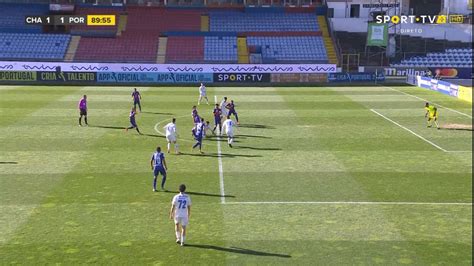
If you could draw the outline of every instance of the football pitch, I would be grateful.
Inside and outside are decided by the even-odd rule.
[[[229,264],[342,265],[393,264],[434,265],[472,265],[472,131],[427,128],[423,109],[426,99],[438,106],[440,124],[472,124],[472,104],[433,92],[411,87],[376,87],[258,88],[208,87],[210,105],[198,105],[199,114],[213,123],[212,112],[215,95],[219,101],[225,96],[235,101],[241,125],[237,128],[234,148],[228,147],[225,138],[211,137],[204,140],[203,155],[193,150],[191,107],[197,103],[198,88],[159,87],[137,87],[142,95],[143,112],[137,115],[137,123],[144,136],[132,130],[125,134],[123,128],[129,126],[128,116],[132,102],[129,87],[0,86],[0,264],[99,264],[216,265]],[[152,175],[149,159],[158,145],[167,150],[162,127],[176,116],[181,155],[165,154],[168,166],[167,192],[152,192]],[[193,203],[186,247],[176,246],[173,224],[168,215],[171,200],[181,182],[186,184]],[[88,95],[90,127],[78,127],[77,103],[83,94]]]

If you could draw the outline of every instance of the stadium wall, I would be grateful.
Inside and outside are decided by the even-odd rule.
[[[88,85],[119,86],[124,85],[161,86],[166,85],[193,86],[197,83],[203,82],[208,85],[225,86],[294,86],[325,86],[329,83],[336,86],[351,85],[373,85],[386,82],[383,72],[343,73],[337,73],[337,68],[335,64],[266,64],[262,65],[240,64],[141,64],[88,63],[38,62],[13,62],[5,61],[0,63],[0,84],[64,85]],[[392,84],[404,84],[405,79],[391,80]]]
[[[427,89],[435,91],[454,97],[458,98],[462,100],[467,101],[472,103],[472,87],[467,87],[458,85],[448,82],[427,77],[418,76],[416,77],[417,81],[416,84],[418,87]]]

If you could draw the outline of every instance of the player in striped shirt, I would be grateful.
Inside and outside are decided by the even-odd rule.
[[[133,104],[136,109],[137,104],[139,108],[140,113],[141,111],[141,104],[140,102],[142,98],[140,93],[138,92],[136,88],[134,88],[134,90],[131,95],[132,95],[133,100],[134,102]]]
[[[186,235],[186,228],[188,224],[191,212],[191,199],[186,193],[185,195],[186,187],[184,183],[179,186],[179,194],[175,195],[172,200],[171,208],[169,214],[170,219],[174,220],[175,227],[176,243],[184,246],[185,239]]]
[[[199,152],[202,153],[202,142],[204,134],[204,118],[201,118],[201,121],[198,123],[196,125],[192,130],[192,133],[196,141],[192,148],[194,151],[194,148],[199,147]]]
[[[143,135],[142,134],[139,130],[138,126],[137,126],[135,118],[136,113],[136,109],[137,108],[133,107],[132,108],[129,115],[130,122],[131,126],[125,129],[125,130],[127,133],[129,129],[131,129],[135,128],[137,132],[141,135]]]

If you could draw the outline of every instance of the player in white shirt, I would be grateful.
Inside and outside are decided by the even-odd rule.
[[[176,243],[184,246],[185,239],[186,235],[186,229],[190,217],[191,207],[191,199],[188,195],[184,193],[187,187],[182,183],[179,187],[179,193],[173,197],[172,203],[169,215],[170,219],[173,219],[175,224]]]
[[[220,107],[222,114],[223,117],[227,117],[228,115],[229,110],[226,107],[228,103],[227,101],[227,97],[224,97],[220,104]]]
[[[209,103],[207,95],[206,88],[203,83],[201,83],[199,89],[200,96],[199,97],[198,101],[198,105],[200,105],[200,101],[201,102],[203,98],[205,99],[207,104],[209,105]]]
[[[164,128],[166,133],[165,133],[167,141],[167,152],[170,153],[171,142],[172,144],[173,142],[175,149],[175,153],[178,154],[179,154],[178,146],[177,141],[177,135],[178,137],[176,126],[176,118],[173,118],[172,121],[163,127]]]
[[[236,127],[236,124],[231,120],[229,115],[228,115],[226,120],[223,122],[222,131],[226,133],[228,140],[228,144],[232,149],[232,145],[234,136],[234,127]]]

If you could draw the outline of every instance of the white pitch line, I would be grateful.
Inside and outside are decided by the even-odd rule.
[[[224,182],[223,167],[221,155],[221,138],[219,135],[217,138],[217,146],[218,160],[219,176],[220,190],[221,200],[221,204],[226,204],[225,197]],[[214,99],[216,104],[217,104],[217,97],[218,96],[214,95]]]
[[[460,202],[459,203],[455,202],[374,202],[352,201],[327,201],[329,202],[321,201],[297,202],[299,201],[292,202],[272,201],[268,201],[266,202],[227,202],[226,205],[249,205],[272,204],[274,205],[285,204],[289,205],[294,204],[303,204],[326,205],[455,205],[468,206],[472,206],[472,203]]]
[[[378,112],[373,109],[370,109],[371,111],[385,119],[406,130],[419,138],[430,144],[440,150],[444,152],[448,152],[448,151],[441,147],[429,140],[428,140],[420,135],[394,121],[389,118]]]
[[[382,85],[382,87],[384,87],[403,94],[417,99],[421,100],[425,102],[431,102],[431,101],[428,100],[402,91],[396,89],[391,87]],[[433,102],[431,103],[433,103],[438,106],[451,111],[467,117],[472,118],[473,118],[471,115],[458,111],[454,109],[449,108],[439,104]]]
[[[221,202],[222,204],[226,204],[225,196],[224,183],[223,167],[221,155],[221,149],[220,136],[216,139],[218,139],[217,144],[218,159],[219,177],[220,188]]]

